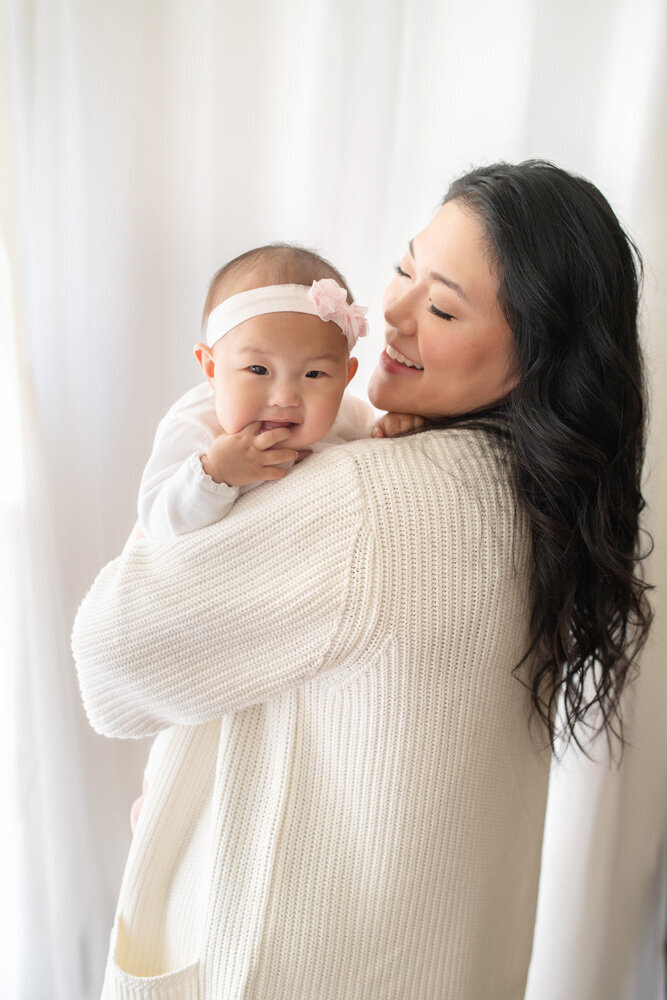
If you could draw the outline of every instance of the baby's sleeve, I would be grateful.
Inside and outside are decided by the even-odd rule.
[[[332,431],[340,439],[347,442],[369,437],[372,426],[378,418],[378,414],[370,404],[348,391],[345,391]]]
[[[151,455],[142,475],[138,500],[138,514],[140,523],[147,537],[157,540],[174,537],[209,526],[226,517],[239,494],[239,488],[217,483],[205,473],[199,456],[208,450],[215,436],[211,429],[211,414],[206,413],[206,400],[193,406],[191,390],[173,406],[158,426]]]

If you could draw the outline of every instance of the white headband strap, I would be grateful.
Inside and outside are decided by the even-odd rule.
[[[227,333],[243,322],[253,317],[270,313],[293,312],[317,315],[322,319],[336,323],[347,340],[350,351],[359,337],[367,334],[366,308],[347,304],[347,291],[331,278],[313,282],[312,287],[295,284],[274,285],[251,289],[229,297],[212,310],[208,318],[206,329],[206,342],[210,348]]]

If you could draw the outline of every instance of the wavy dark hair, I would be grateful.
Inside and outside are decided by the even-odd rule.
[[[637,324],[638,300],[643,270],[640,254],[601,192],[590,182],[544,161],[533,160],[515,165],[501,163],[472,170],[452,183],[442,203],[454,200],[474,213],[483,225],[487,253],[499,280],[499,301],[514,336],[518,386],[497,406],[437,423],[486,427],[505,438],[519,502],[527,514],[532,536],[533,569],[529,648],[514,672],[520,678],[525,664],[534,713],[547,725],[552,751],[573,741],[587,753],[582,737],[603,730],[610,744],[625,745],[619,697],[636,672],[636,658],[647,637],[653,615],[645,592],[652,588],[638,574],[642,558],[639,517],[645,505],[640,481],[645,449],[646,391]]]

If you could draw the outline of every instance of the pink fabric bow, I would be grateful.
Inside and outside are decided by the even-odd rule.
[[[347,305],[347,292],[333,279],[326,278],[318,281],[314,281],[308,295],[314,306],[316,314],[325,321],[333,321],[339,326],[347,340],[349,351],[353,348],[359,337],[367,336],[368,322],[366,318],[367,308],[359,306],[355,303]]]

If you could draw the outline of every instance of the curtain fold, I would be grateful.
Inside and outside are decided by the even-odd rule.
[[[3,676],[3,694],[15,705],[14,730],[3,734],[3,795],[14,807],[3,835],[5,869],[16,885],[18,921],[0,971],[0,989],[22,1000],[93,1000],[98,996],[115,903],[129,840],[128,806],[139,792],[147,745],[102,740],[89,729],[80,702],[67,639],[77,605],[101,565],[118,553],[135,518],[136,491],[157,422],[178,394],[199,380],[192,354],[208,279],[223,262],[253,245],[285,238],[312,245],[342,269],[360,302],[370,305],[371,336],[359,345],[360,371],[351,387],[362,396],[382,340],[381,297],[393,264],[438,204],[450,179],[475,163],[543,156],[591,178],[606,194],[646,256],[644,334],[654,394],[646,487],[648,525],[657,543],[646,573],[655,584],[656,628],[627,701],[631,745],[618,772],[570,753],[553,769],[534,953],[526,1000],[659,1000],[663,978],[660,949],[665,907],[665,649],[665,515],[661,499],[667,471],[664,332],[667,319],[667,10],[661,0],[576,0],[419,1],[290,0],[288,4],[122,0],[6,0],[0,9],[2,236],[6,248],[1,288],[12,290],[14,310],[3,309],[3,378],[16,389],[1,458],[11,472],[2,493],[4,570],[0,614],[9,667]]]

